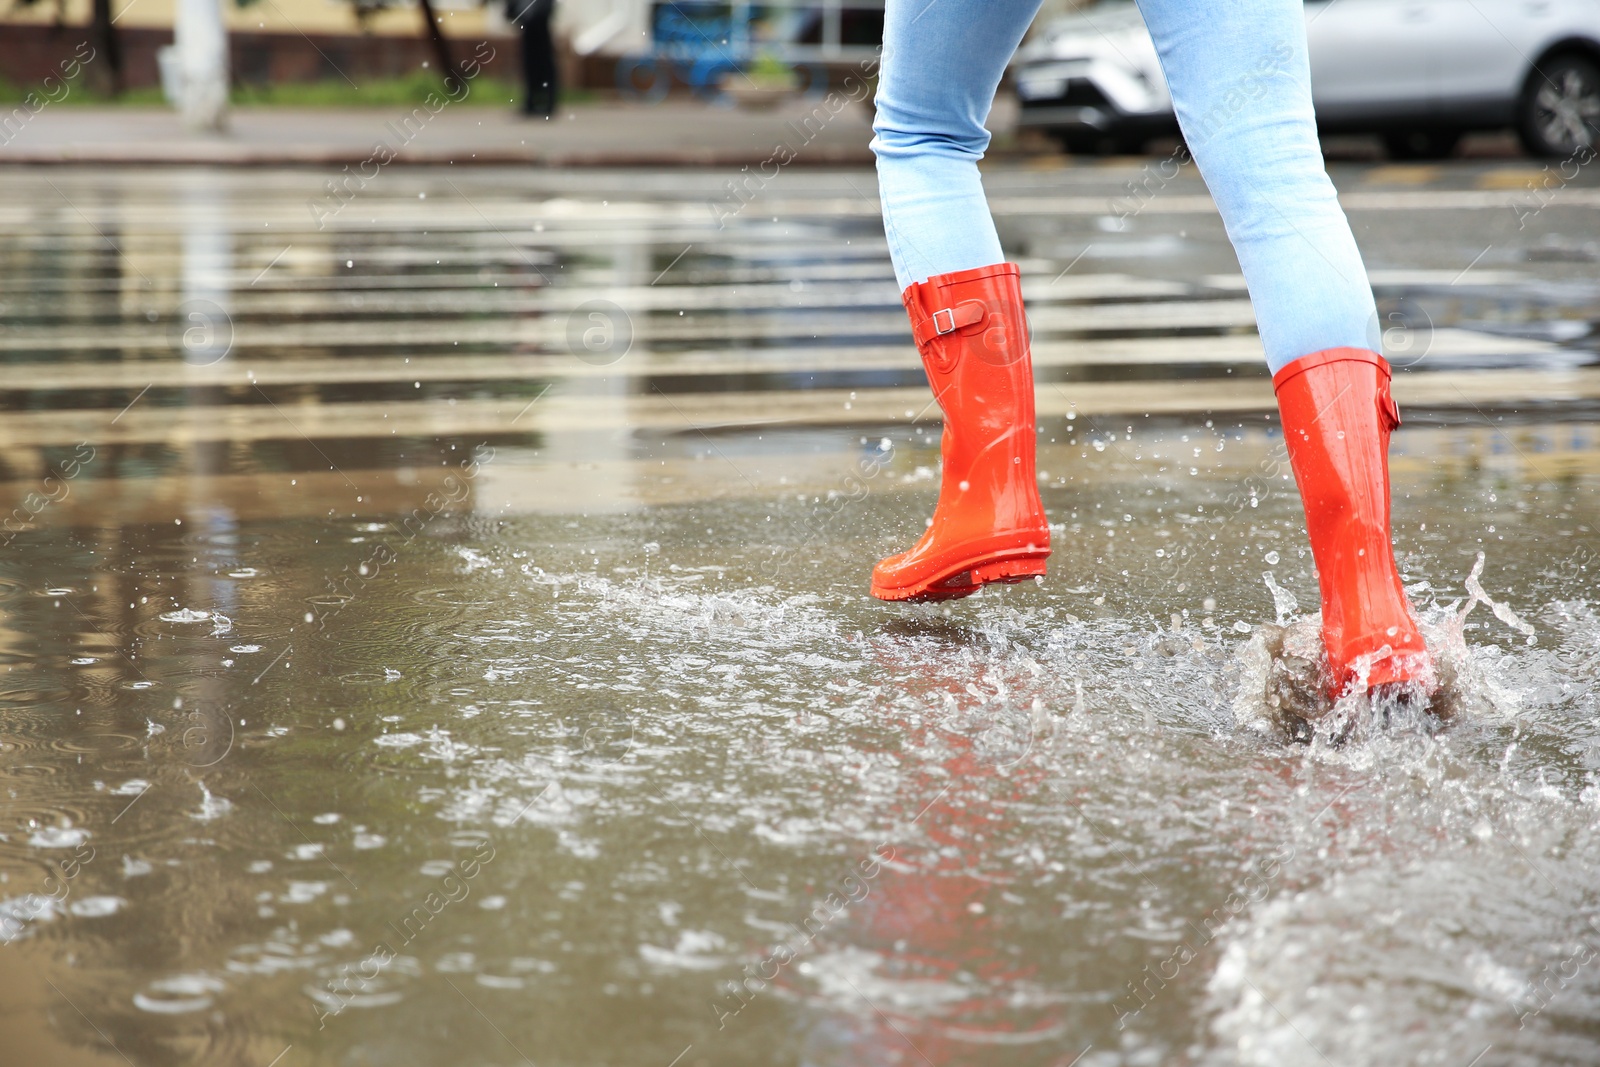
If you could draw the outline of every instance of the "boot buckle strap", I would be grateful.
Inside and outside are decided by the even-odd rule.
[[[942,335],[954,332],[960,328],[981,322],[986,316],[988,308],[981,300],[967,300],[951,308],[945,308],[935,312],[933,317],[936,333]],[[940,315],[945,316],[949,326],[941,326]]]
[[[948,335],[962,328],[982,322],[987,317],[988,307],[980,300],[968,300],[954,306],[938,309],[914,331],[919,345],[935,337]]]

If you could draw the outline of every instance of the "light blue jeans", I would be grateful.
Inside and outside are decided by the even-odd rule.
[[[1139,6],[1154,40],[1186,142],[1214,198],[1246,279],[1269,365],[1274,372],[1300,356],[1334,347],[1379,348],[1378,318],[1363,262],[1322,160],[1313,114],[1302,0],[1140,0]],[[886,0],[885,42],[873,138],[885,229],[900,288],[936,275],[998,263],[1004,258],[984,194],[977,164],[991,140],[984,126],[1001,76],[1037,11],[1041,0]]]

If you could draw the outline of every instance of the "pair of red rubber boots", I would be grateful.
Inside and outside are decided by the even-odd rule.
[[[944,414],[940,496],[928,529],[910,550],[884,559],[873,570],[871,592],[881,600],[949,600],[970,595],[989,582],[1016,582],[1045,574],[1051,535],[1038,491],[1035,464],[1036,431],[1032,364],[1017,265],[1007,263],[932,277],[902,294],[930,385]],[[1379,354],[1352,347],[1307,354],[1273,377],[1290,459],[1303,500],[1320,586],[1329,689],[1344,692],[1354,680],[1372,689],[1406,682],[1432,686],[1432,665],[1400,581],[1389,538],[1390,502],[1387,455],[1390,433],[1401,421],[1391,396],[1389,367]]]

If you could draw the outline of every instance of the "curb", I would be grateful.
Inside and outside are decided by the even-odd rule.
[[[93,165],[134,166],[334,166],[358,165],[371,158],[371,147],[344,149],[268,149],[188,150],[184,148],[161,151],[86,146],[81,148],[0,152],[0,166],[80,166]],[[467,153],[400,152],[390,164],[422,166],[531,166],[553,168],[657,168],[754,167],[771,158],[771,150],[723,152],[705,150],[526,152],[499,149]],[[860,149],[818,147],[794,158],[788,166],[871,166],[875,159],[864,144]]]

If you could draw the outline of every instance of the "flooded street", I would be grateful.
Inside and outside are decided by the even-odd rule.
[[[1600,212],[1592,173],[1555,185],[1531,162],[1332,167],[1372,273],[1404,422],[1391,449],[1398,562],[1428,622],[1463,641],[1449,722],[1397,715],[1339,742],[1294,743],[1262,686],[1263,643],[1318,606],[1316,578],[1243,280],[1199,178],[1121,161],[1064,168],[994,168],[986,178],[1008,254],[1023,265],[1038,379],[1040,481],[1056,545],[1048,578],[937,606],[886,605],[866,595],[871,563],[920,534],[936,496],[939,424],[895,292],[870,170],[788,170],[762,185],[733,173],[390,168],[357,196],[335,195],[320,171],[13,169],[0,232],[0,482],[0,1064],[297,1067],[920,1065],[1591,1065],[1600,1061],[1600,535]]]

